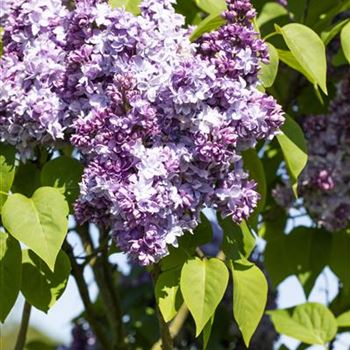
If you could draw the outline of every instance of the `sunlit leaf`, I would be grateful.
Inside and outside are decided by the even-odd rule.
[[[209,14],[217,14],[221,13],[226,9],[227,5],[225,0],[195,0],[196,5],[205,12],[206,12]]]
[[[348,22],[343,28],[341,32],[341,42],[343,51],[345,56],[349,63],[350,63],[350,22]]]
[[[187,261],[182,268],[180,284],[182,294],[185,302],[194,319],[196,326],[196,337],[200,334],[207,323],[214,313],[225,292],[228,282],[229,274],[226,266],[221,260],[214,258],[202,260],[198,258],[194,258]]]
[[[297,196],[297,192],[298,178],[301,173],[305,167],[308,159],[306,142],[304,137],[304,133],[298,124],[290,117],[286,114],[286,120],[284,124],[281,129],[283,133],[276,136],[278,140],[282,149],[291,181],[295,195]]]
[[[139,6],[141,2],[141,0],[109,0],[109,4],[110,4],[112,8],[120,8],[124,7],[127,11],[133,13],[134,15],[138,15],[140,12]]]
[[[346,311],[348,312],[343,313],[336,318],[338,319],[336,319],[338,327],[350,327],[350,311]]]
[[[53,270],[54,268],[57,255],[60,250],[67,232],[68,222],[67,216],[68,214],[68,205],[63,196],[58,190],[50,187],[40,187],[30,199],[20,194],[14,194],[10,196],[3,207],[2,213],[3,225],[11,235],[31,249]]]
[[[282,34],[288,47],[298,62],[302,67],[317,83],[325,94],[327,94],[327,87],[326,83],[327,67],[325,46],[321,39],[313,30],[308,27],[298,23],[291,23],[281,27],[276,26],[278,31]]]
[[[317,344],[324,345],[333,339],[337,332],[337,323],[335,317],[328,308],[321,304],[317,303],[306,303],[296,306],[295,308],[275,310],[268,312],[277,331],[282,334],[292,337],[310,345]]]
[[[279,62],[279,58],[278,53],[274,46],[271,44],[267,43],[269,52],[269,56],[270,62],[267,64],[262,63],[261,65],[261,69],[259,74],[259,78],[262,82],[264,87],[267,88],[272,86],[276,78],[278,72]]]
[[[250,341],[264,313],[266,305],[267,299],[268,285],[265,276],[257,266],[248,262],[244,263],[236,263],[231,261],[231,270],[233,278],[233,311],[234,317],[242,334],[246,346],[249,347]]]
[[[196,28],[193,32],[191,36],[191,41],[195,41],[196,40],[205,33],[209,32],[221,26],[225,23],[225,21],[222,17],[221,14],[211,14],[202,21]]]
[[[176,314],[181,306],[183,301],[180,290],[180,269],[172,269],[172,270],[161,273],[158,278],[156,282],[155,289],[155,295],[158,306],[164,318],[165,322],[169,322]]]
[[[287,10],[285,7],[281,5],[276,2],[268,2],[266,3],[265,3],[257,19],[257,23],[259,27],[263,27],[262,26],[270,21],[274,20],[277,18],[288,14]]]

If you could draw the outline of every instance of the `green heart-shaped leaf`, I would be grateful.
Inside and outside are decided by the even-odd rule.
[[[228,283],[229,274],[226,265],[220,260],[215,258],[202,260],[198,258],[194,258],[187,261],[184,265],[181,272],[180,288],[185,302],[191,313],[196,323],[196,336],[198,336],[214,313],[224,294]]]
[[[166,323],[169,322],[176,314],[182,304],[183,300],[180,291],[180,272],[179,268],[174,270],[166,271],[160,274],[156,282],[155,289],[155,296],[160,310]]]
[[[69,211],[68,205],[63,196],[58,190],[50,187],[42,187],[37,189],[30,199],[20,194],[14,194],[9,197],[2,210],[2,216],[3,224],[10,234],[36,253],[49,267],[53,271],[56,259],[66,235],[68,224],[67,216]]]
[[[265,277],[258,267],[248,262],[244,263],[246,264],[231,262],[231,270],[233,278],[233,311],[235,319],[243,336],[244,342],[248,348],[251,339],[264,313],[267,300],[268,285]]]

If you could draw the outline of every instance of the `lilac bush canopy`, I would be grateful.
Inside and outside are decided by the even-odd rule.
[[[81,195],[75,207],[79,222],[91,221],[110,229],[118,245],[141,264],[146,265],[157,261],[168,254],[167,244],[177,245],[177,238],[198,225],[201,209],[210,207],[239,223],[253,211],[259,198],[255,183],[242,168],[241,151],[256,146],[257,140],[269,140],[276,134],[284,119],[280,107],[273,98],[259,91],[257,74],[261,62],[268,62],[267,47],[254,30],[252,22],[256,15],[249,0],[228,1],[228,9],[223,15],[227,23],[216,31],[206,34],[195,43],[190,42],[191,30],[184,27],[184,16],[175,13],[172,0],[144,0],[141,5],[141,16],[135,16],[122,9],[111,9],[107,3],[93,0],[79,0],[72,11],[68,11],[58,0],[51,2],[33,0],[14,4],[5,27],[5,53],[1,61],[2,85],[0,134],[2,139],[16,146],[24,157],[37,145],[48,145],[71,136],[71,142],[80,151],[87,166],[81,184]]]

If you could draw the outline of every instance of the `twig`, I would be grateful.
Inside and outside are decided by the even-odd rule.
[[[189,311],[186,305],[183,303],[174,319],[170,324],[169,329],[170,335],[172,339],[175,339],[177,335],[178,335],[184,324],[189,314]],[[151,350],[162,350],[162,340],[160,339],[153,345]]]
[[[197,256],[201,258],[201,259],[205,258],[205,255],[203,251],[198,247],[197,246],[196,251]]]
[[[108,260],[108,248],[109,247],[105,246],[104,251],[101,257],[102,272],[109,296],[108,300],[110,301],[111,309],[112,314],[115,316],[115,321],[114,325],[116,330],[117,336],[117,350],[127,349],[128,347],[125,341],[125,337],[122,320],[122,312],[119,298],[118,293],[113,282],[113,272],[111,268],[111,265]],[[102,241],[109,236],[102,231],[101,236]]]
[[[127,349],[128,347],[125,341],[122,320],[122,314],[119,300],[117,296],[117,292],[113,284],[113,279],[108,260],[108,245],[106,244],[108,241],[108,235],[106,235],[100,230],[101,233],[100,238],[100,246],[98,249],[102,254],[96,254],[96,250],[93,245],[92,239],[89,232],[88,226],[84,225],[76,229],[81,239],[87,254],[92,257],[89,261],[89,263],[92,269],[104,304],[107,317],[112,330],[113,337],[112,348],[119,350]]]
[[[22,318],[19,332],[17,338],[16,344],[14,350],[23,350],[25,345],[30,316],[31,310],[31,305],[26,301],[25,301],[22,314]]]
[[[162,314],[159,309],[158,304],[156,301],[156,307],[157,317],[159,322],[160,334],[160,339],[153,345],[152,350],[172,350],[173,348],[173,339],[170,333],[169,325],[165,321]],[[154,264],[153,270],[152,270],[151,274],[154,286],[156,286],[155,285],[160,273],[160,267],[158,264]]]
[[[98,340],[104,349],[108,350],[112,350],[111,344],[106,333],[98,321],[98,316],[95,310],[91,301],[89,293],[88,288],[84,279],[82,267],[77,263],[74,257],[72,247],[65,241],[64,249],[69,257],[71,262],[72,270],[72,274],[77,284],[79,292],[85,308],[86,312],[86,318]]]
[[[171,336],[173,339],[178,335],[184,324],[189,314],[189,311],[186,305],[184,304],[182,304],[176,316],[172,322],[171,323],[169,328]]]
[[[98,255],[104,251],[106,247],[104,246],[100,246],[102,247],[97,248],[90,254],[86,254],[78,256],[76,256],[74,257],[78,260],[82,260],[83,261],[82,266],[88,265],[92,259],[98,258],[97,257]]]
[[[309,11],[310,4],[310,0],[307,0],[305,6],[303,15],[302,22],[305,22],[307,19]]]
[[[335,349],[335,345],[336,339],[335,337],[329,344],[329,348],[327,349],[331,350],[334,350]]]

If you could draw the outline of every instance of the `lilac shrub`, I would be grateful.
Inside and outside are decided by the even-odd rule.
[[[98,224],[110,227],[118,245],[141,264],[146,265],[157,261],[168,254],[167,244],[177,245],[177,238],[187,231],[191,231],[198,225],[200,211],[206,207],[214,208],[224,216],[231,216],[237,223],[248,217],[255,207],[259,197],[254,183],[243,169],[240,151],[254,146],[258,140],[272,139],[283,121],[281,109],[272,98],[257,90],[259,64],[268,60],[267,49],[254,30],[252,23],[255,13],[249,1],[228,1],[228,9],[223,15],[228,23],[215,31],[205,35],[196,43],[190,43],[190,30],[183,28],[184,17],[175,13],[170,0],[145,0],[141,6],[141,15],[137,17],[118,9],[111,11],[106,4],[97,3],[87,7],[84,2],[75,11],[72,22],[84,20],[81,32],[73,31],[69,41],[78,44],[69,56],[71,77],[68,87],[79,112],[71,142],[83,153],[88,164],[81,185],[81,195],[75,209],[80,222],[92,220]]]

